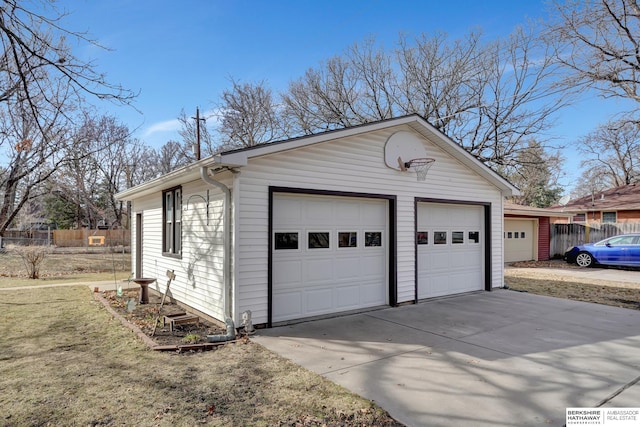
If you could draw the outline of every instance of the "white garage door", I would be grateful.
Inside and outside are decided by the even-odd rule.
[[[387,304],[388,294],[387,254],[388,250],[388,206],[385,200],[338,197],[308,196],[275,193],[273,202],[272,313],[272,321],[277,322],[382,305]]]
[[[483,225],[483,206],[428,203],[418,203],[417,224],[418,299],[429,298],[484,289],[484,249],[485,233]]]
[[[536,220],[505,219],[504,224],[505,228],[504,233],[504,250],[505,262],[526,261],[535,259],[535,244],[534,233]]]

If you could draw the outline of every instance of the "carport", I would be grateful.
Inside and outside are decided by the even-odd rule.
[[[511,426],[564,425],[566,407],[590,407],[599,406],[640,407],[640,312],[632,310],[503,290],[489,293],[475,293],[428,301],[419,304],[297,324],[259,331],[255,341],[308,369],[314,371],[364,397],[373,400],[399,421],[409,426]]]

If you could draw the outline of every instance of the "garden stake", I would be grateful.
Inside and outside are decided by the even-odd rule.
[[[153,337],[155,334],[160,315],[160,312],[162,308],[170,286],[171,281],[175,278],[174,270],[167,270],[166,274],[169,279],[168,278],[166,289],[161,301],[161,303],[155,320],[154,325],[153,331],[151,335]]]

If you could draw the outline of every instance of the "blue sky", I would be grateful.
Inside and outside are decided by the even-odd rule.
[[[453,38],[463,36],[473,29],[481,28],[488,39],[506,35],[528,18],[542,17],[545,12],[545,0],[466,0],[446,2],[426,0],[312,1],[296,0],[279,1],[147,0],[58,0],[57,7],[71,14],[62,21],[66,28],[87,32],[111,51],[105,51],[85,46],[75,46],[75,53],[82,58],[95,60],[96,69],[107,74],[108,80],[140,93],[135,105],[140,113],[130,108],[98,103],[100,110],[116,116],[134,132],[134,136],[157,148],[170,139],[178,139],[176,118],[182,109],[193,116],[198,105],[202,111],[213,110],[221,92],[230,87],[229,78],[251,83],[263,80],[275,91],[285,89],[289,81],[299,78],[304,72],[355,43],[374,36],[387,47],[393,47],[401,32],[413,35],[443,30]],[[560,143],[570,143],[605,120],[620,106],[591,96],[561,114],[554,132]],[[577,159],[573,156],[568,162],[568,186],[576,176]]]

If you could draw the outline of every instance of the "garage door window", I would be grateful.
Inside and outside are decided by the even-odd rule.
[[[298,232],[276,232],[275,235],[275,250],[294,250],[298,249]]]
[[[330,247],[330,241],[329,232],[308,232],[308,249],[326,249]]]
[[[339,248],[353,248],[357,247],[357,232],[338,232],[338,244]]]
[[[445,231],[435,231],[434,234],[434,245],[438,245],[447,244],[447,232]]]
[[[479,232],[477,231],[469,231],[468,235],[469,243],[475,243],[475,244],[479,243]]]
[[[365,247],[377,247],[382,246],[382,233],[380,232],[365,232]]]
[[[429,235],[427,231],[423,231],[421,232],[417,232],[417,244],[420,245],[427,245],[428,243],[428,237]]]
[[[460,231],[455,231],[453,232],[452,233],[452,244],[463,244],[464,242],[464,232]]]

